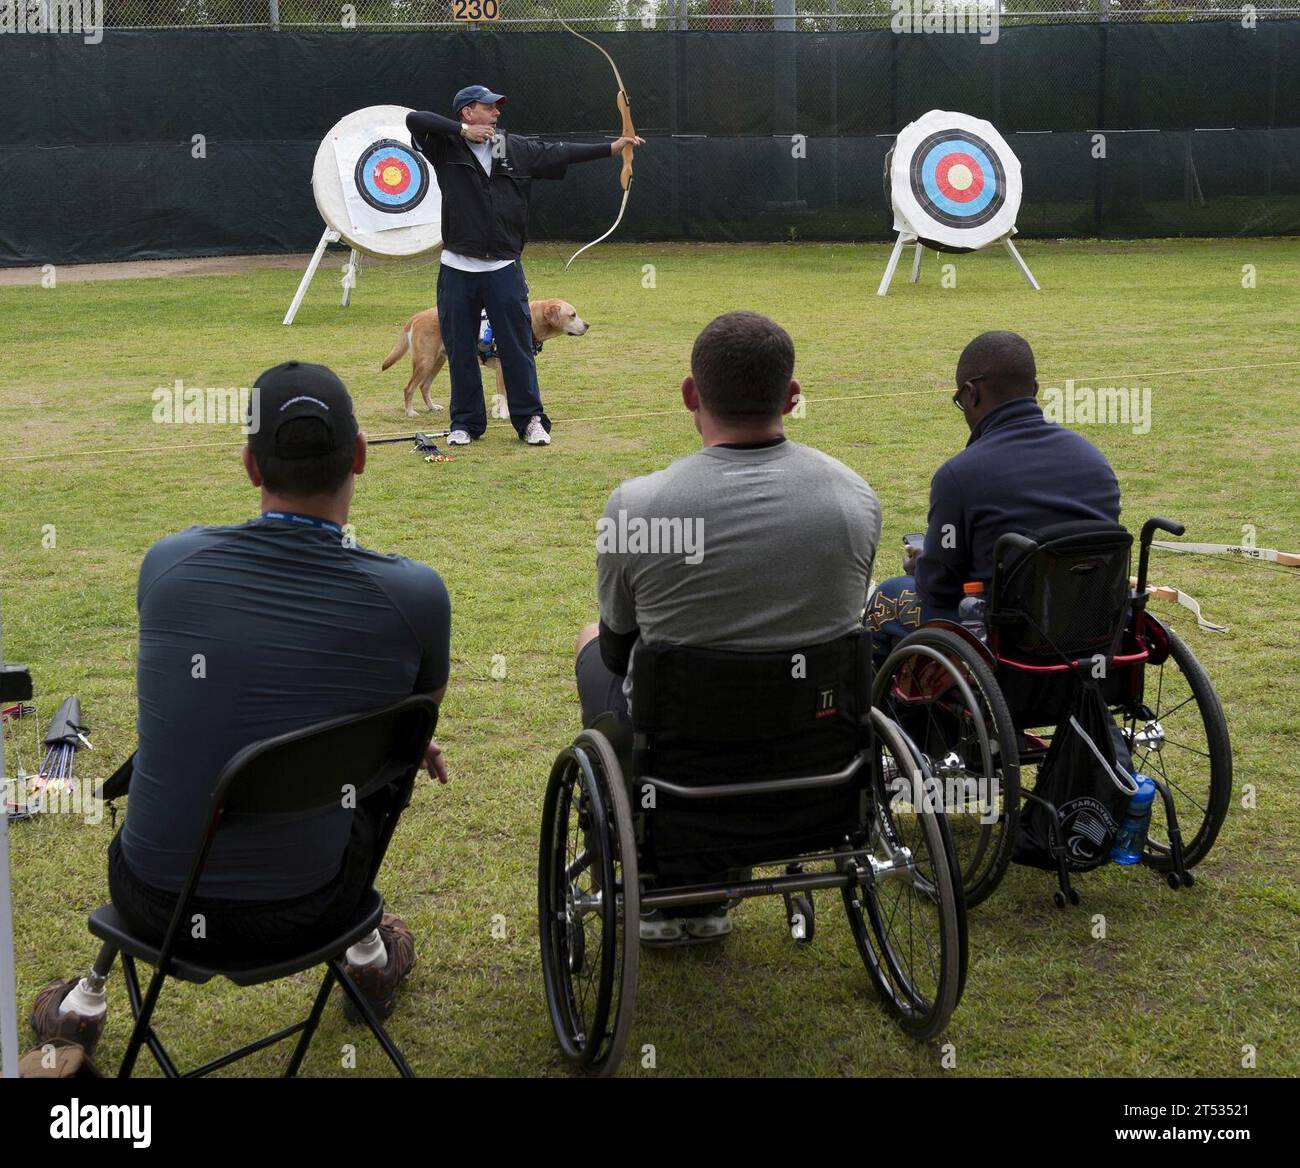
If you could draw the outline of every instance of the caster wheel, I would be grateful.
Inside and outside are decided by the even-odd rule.
[[[1168,885],[1172,889],[1176,890],[1181,886],[1182,882],[1180,876],[1175,872],[1169,872],[1166,877]]]
[[[1194,875],[1189,871],[1183,875],[1183,883],[1184,887],[1191,887],[1194,883]]]
[[[1063,909],[1067,903],[1065,895],[1060,889],[1054,892],[1052,897],[1054,905],[1059,909]]]
[[[815,910],[811,897],[806,895],[797,895],[792,898],[792,912],[788,917],[792,937],[799,943],[807,944],[812,942],[815,932]]]
[[[1071,888],[1068,894],[1069,903],[1074,906],[1078,906],[1081,901],[1081,896],[1077,889]]]

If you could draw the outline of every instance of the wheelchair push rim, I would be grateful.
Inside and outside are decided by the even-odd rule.
[[[1000,883],[1012,858],[1020,810],[1019,741],[1007,703],[991,669],[977,651],[959,636],[943,629],[923,629],[909,635],[893,650],[876,675],[874,704],[893,720],[936,781],[954,844],[966,906],[973,907],[987,898]]]
[[[1172,630],[1164,629],[1169,639],[1170,656],[1159,665],[1147,665],[1142,683],[1144,704],[1138,709],[1118,709],[1125,735],[1130,743],[1134,770],[1164,782],[1173,796],[1184,852],[1184,865],[1189,869],[1201,861],[1212,847],[1226,816],[1231,797],[1232,761],[1228,730],[1223,710],[1208,675],[1190,649]],[[1168,872],[1173,866],[1164,800],[1157,798],[1153,804],[1145,861],[1159,871]]]
[[[616,757],[603,734],[587,731],[557,756],[546,790],[539,853],[539,927],[545,990],[552,1024],[564,1056],[579,1069],[598,1075],[614,1072],[625,1047],[633,1014],[639,955],[639,895],[636,856],[631,817]]]
[[[843,889],[843,898],[854,940],[883,1003],[905,1031],[920,1041],[934,1036],[945,1027],[963,992],[966,967],[965,909],[942,812],[895,802],[888,776],[892,773],[925,777],[898,727],[878,711],[873,712],[878,745],[874,753],[867,836],[870,871],[864,870],[856,886]]]

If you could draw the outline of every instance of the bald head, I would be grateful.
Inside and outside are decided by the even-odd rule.
[[[966,346],[958,361],[956,380],[959,387],[968,380],[978,378],[981,391],[1000,402],[1023,396],[1033,396],[1037,389],[1035,360],[1028,342],[1018,334],[1008,331],[990,331],[979,335]]]

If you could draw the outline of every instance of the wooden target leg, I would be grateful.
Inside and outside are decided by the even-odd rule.
[[[1036,291],[1040,290],[1040,286],[1025,263],[1009,237],[1004,240],[1006,247],[1029,286]]]
[[[349,306],[351,291],[356,286],[357,280],[359,254],[356,249],[352,249],[348,263],[343,267],[342,284],[342,293],[341,306],[345,307]]]
[[[328,228],[323,234],[296,292],[294,297],[283,321],[286,326],[292,324],[298,310],[314,275],[323,257],[326,248],[329,243],[338,242],[340,238],[339,232]]]
[[[907,237],[900,231],[876,295],[882,297],[886,295],[894,274],[898,265]]]
[[[914,284],[918,282],[921,268],[923,252],[923,244],[918,240],[915,246],[915,251],[912,269],[911,273],[910,282]]]

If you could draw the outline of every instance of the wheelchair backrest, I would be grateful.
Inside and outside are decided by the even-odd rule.
[[[861,629],[841,638],[815,645],[770,652],[735,652],[669,645],[638,644],[632,661],[632,717],[637,771],[658,777],[700,781],[749,780],[830,771],[843,765],[869,741],[871,678],[871,641]]]
[[[1122,525],[1095,521],[1078,521],[1047,527],[1028,539],[1004,536],[995,547],[995,564],[989,608],[989,625],[996,635],[998,654],[1020,660],[1059,663],[1101,654],[1109,656],[1116,652],[1129,612],[1129,570],[1132,536]]]

